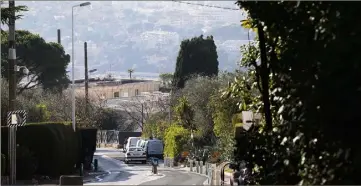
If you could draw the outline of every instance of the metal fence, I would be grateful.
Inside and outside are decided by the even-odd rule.
[[[99,130],[97,133],[97,144],[119,144],[119,131],[115,130]]]

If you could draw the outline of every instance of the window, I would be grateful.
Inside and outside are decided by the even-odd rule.
[[[139,90],[137,89],[136,88],[135,93],[136,96],[139,95]]]
[[[119,98],[119,92],[114,92],[114,98]]]

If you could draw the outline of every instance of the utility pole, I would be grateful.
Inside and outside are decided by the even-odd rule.
[[[86,106],[85,104],[86,108],[85,108],[86,110],[86,115],[88,112],[88,69],[87,54],[87,42],[84,42],[84,59],[85,75],[85,92]]]
[[[143,132],[144,122],[144,105],[142,104],[144,104],[142,101],[141,106],[141,126]]]
[[[61,32],[59,28],[57,31],[57,38],[58,44],[61,44]]]
[[[15,110],[16,92],[16,69],[15,71],[16,65],[16,52],[15,31],[15,0],[9,0],[9,8],[11,11],[11,15],[9,18],[9,28],[8,49],[9,47],[8,56],[8,68],[9,82],[9,111],[13,111]]]

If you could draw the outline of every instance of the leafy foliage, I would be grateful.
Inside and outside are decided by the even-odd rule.
[[[159,75],[160,79],[161,79],[162,83],[165,87],[170,87],[172,83],[173,75],[172,73],[163,73]]]
[[[249,184],[313,184],[361,184],[359,176],[361,172],[360,147],[356,142],[360,140],[358,132],[361,128],[359,112],[361,106],[361,100],[359,92],[360,82],[355,80],[360,78],[360,70],[358,50],[358,45],[361,41],[358,36],[361,30],[360,25],[356,24],[360,9],[355,3],[345,2],[338,3],[332,2],[249,2],[239,1],[238,4],[249,13],[249,24],[258,31],[260,37],[263,30],[267,65],[267,70],[260,70],[254,65],[256,72],[259,76],[261,85],[265,76],[269,77],[270,85],[266,91],[271,93],[270,98],[273,122],[270,130],[264,130],[264,126],[259,126],[244,134],[244,151],[237,154],[249,163],[248,167],[253,170],[247,180]],[[265,89],[260,86],[256,88],[264,95]],[[254,64],[251,59],[246,60]],[[262,100],[262,106],[266,102]],[[348,117],[336,117],[344,115]],[[241,95],[239,91],[236,95]],[[257,58],[254,62],[258,63]]]
[[[156,114],[152,114],[148,120],[146,122],[143,128],[142,135],[143,137],[148,138],[152,137],[163,140],[165,135],[166,130],[170,125],[169,121],[165,121],[164,118],[166,118],[165,113],[154,113]]]
[[[173,79],[173,86],[179,89],[184,87],[186,81],[190,76],[195,75],[210,76],[214,76],[218,74],[218,57],[215,44],[212,36],[208,36],[204,39],[202,34],[201,36],[190,39],[182,40],[181,44],[177,59],[175,71]]]
[[[178,99],[178,103],[174,108],[174,109],[178,123],[180,123],[183,127],[191,130],[195,130],[196,128],[193,122],[194,113],[192,108],[188,101],[188,99],[184,96],[183,96]]]
[[[44,91],[40,89],[32,89],[30,90],[25,90],[22,94],[17,96],[17,109],[27,110],[28,114],[27,123],[35,123],[42,122],[51,123],[53,122],[71,124],[71,97],[70,92],[65,91],[61,94]],[[104,108],[101,104],[97,105],[96,101],[92,103],[88,103],[88,108],[86,111],[86,101],[84,97],[76,97],[76,111],[77,125],[80,127],[93,127],[101,129],[107,129],[111,130],[116,129],[123,131],[130,131],[137,127],[137,124],[128,121],[127,115],[126,113]],[[6,120],[8,104],[8,91],[2,91],[1,94],[2,113],[1,124],[6,126]],[[8,90],[8,84],[6,80],[2,80],[1,90]]]
[[[190,135],[190,131],[181,126],[177,124],[173,124],[166,130],[165,135],[165,139],[164,144],[165,142],[164,154],[168,157],[176,157],[180,153],[187,148],[187,144],[189,143]]]
[[[46,44],[45,40],[38,35],[30,33],[29,31],[17,30],[15,35],[16,39],[16,47],[18,59],[17,62],[19,66],[26,66],[29,70],[29,82],[25,84],[20,84],[19,93],[27,89],[40,85],[46,90],[62,90],[66,88],[70,82],[66,74],[66,68],[70,61],[70,56],[66,54],[63,47],[57,43],[50,42]],[[5,79],[8,79],[7,65],[8,63],[7,58],[8,54],[8,50],[1,50],[2,59],[1,63],[2,67],[2,74]],[[1,42],[2,48],[6,48],[7,44],[8,32],[2,32],[2,40]],[[18,85],[25,76],[26,75],[20,72],[17,75],[17,79]]]
[[[24,12],[24,11],[28,11],[28,7],[26,6],[15,6],[14,9],[10,8],[5,8],[1,7],[1,24],[9,24],[9,18],[13,17],[12,16],[12,12],[15,11],[15,13]],[[15,19],[21,19],[23,15],[19,14],[20,15],[15,15]]]
[[[237,104],[237,100],[233,98],[221,98],[220,93],[212,95],[209,103],[209,107],[211,107],[213,111],[212,117],[214,124],[213,131],[218,140],[217,139],[218,144],[217,145],[219,150],[222,155],[222,160],[231,160],[233,155],[234,147],[234,134],[235,126],[232,120],[233,115],[239,111]]]
[[[131,131],[137,126],[135,125],[126,125],[127,117],[126,119],[125,114],[122,115],[121,113],[115,110],[103,108],[99,109],[98,110],[99,114],[99,118],[97,122],[96,120],[96,124],[100,130],[114,130]]]

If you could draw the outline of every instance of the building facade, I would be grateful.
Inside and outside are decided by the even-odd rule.
[[[128,82],[120,80],[119,81],[115,81],[95,82],[89,83],[88,94],[90,100],[105,100],[117,98],[124,98],[138,96],[143,92],[149,92],[151,93],[159,91],[161,86],[161,82],[157,81],[148,81]],[[77,96],[85,96],[85,90],[84,83],[76,85],[75,91]]]

